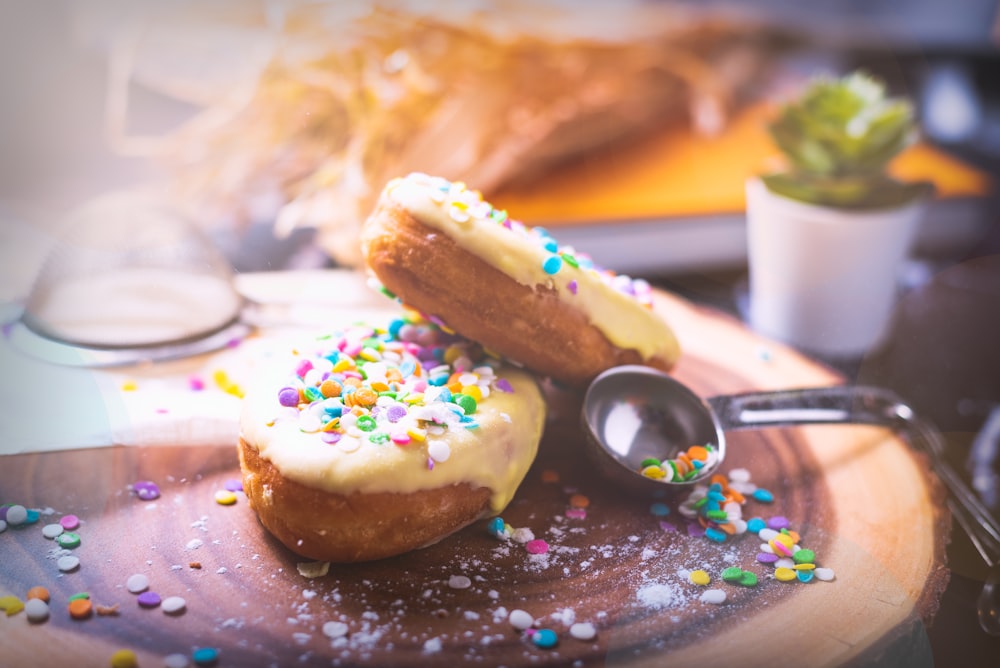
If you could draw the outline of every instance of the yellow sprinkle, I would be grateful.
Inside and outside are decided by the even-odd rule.
[[[352,360],[348,358],[341,358],[334,365],[331,372],[337,373],[352,369],[354,365]]]
[[[413,393],[404,398],[405,403],[411,404],[421,403],[424,397],[423,393]]]
[[[797,571],[802,570],[812,570],[816,568],[815,564],[809,563],[804,563],[800,564],[794,564],[793,569]]]
[[[228,490],[220,490],[215,493],[214,497],[216,502],[221,505],[226,505],[226,506],[235,504],[237,500],[236,494]]]
[[[426,437],[426,430],[416,427],[412,427],[407,430],[407,434],[414,440],[419,441],[424,441]]]
[[[797,577],[795,571],[792,569],[784,567],[779,567],[774,570],[774,575],[777,580],[784,582],[795,580]]]
[[[655,465],[651,465],[643,468],[641,472],[643,476],[653,479],[663,479],[666,475],[664,469],[659,466]]]
[[[461,389],[462,393],[473,398],[479,403],[482,399],[482,392],[478,385],[464,385]]]
[[[701,569],[690,572],[689,577],[689,581],[693,584],[701,586],[709,585],[711,578],[707,572]]]
[[[266,422],[265,421],[265,426],[269,427],[273,427],[276,422],[276,420],[275,419],[271,419]]]
[[[376,381],[371,383],[371,387],[374,391],[379,392],[384,392],[389,391],[390,387],[387,383],[380,381]]]
[[[133,381],[129,380],[124,382],[121,387],[122,391],[137,391],[137,384]]]
[[[374,362],[381,360],[381,354],[376,350],[372,348],[368,347],[364,347],[359,354],[359,357],[367,361]]]
[[[335,417],[328,421],[321,429],[321,431],[330,432],[335,430],[339,428],[340,424],[340,417]]]
[[[461,349],[457,346],[453,345],[446,349],[443,356],[443,361],[447,364],[452,364],[460,357],[462,353]]]
[[[792,537],[786,534],[779,534],[774,537],[774,540],[781,543],[786,546],[790,548],[794,546],[794,541]]]
[[[111,668],[137,668],[139,664],[136,654],[132,651],[127,649],[120,649],[113,653],[111,657],[110,664]]]
[[[6,611],[7,616],[11,616],[21,611],[24,607],[24,603],[15,596],[9,595],[7,596],[0,597],[0,611]]]

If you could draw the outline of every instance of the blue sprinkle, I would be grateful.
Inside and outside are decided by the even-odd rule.
[[[428,380],[428,384],[435,386],[442,386],[446,384],[448,379],[448,375],[438,375],[436,376],[431,376]]]
[[[504,538],[506,534],[504,520],[499,516],[491,519],[488,525],[488,530],[490,534],[498,538]]]
[[[772,502],[775,499],[772,493],[766,489],[762,488],[757,488],[752,494],[753,498],[759,502],[768,503]]]
[[[804,583],[810,582],[814,576],[814,570],[797,570],[796,573],[798,580]]]
[[[554,253],[558,252],[558,244],[555,240],[550,238],[545,242],[544,247],[547,250]]]
[[[709,487],[709,491],[718,493],[722,491],[722,487],[721,484],[717,483],[712,483]]]
[[[557,255],[549,255],[544,261],[542,267],[547,274],[552,275],[558,273],[562,266],[563,262],[562,258]]]
[[[304,389],[304,395],[307,400],[311,402],[324,400],[324,397],[319,389],[311,386]]]
[[[396,318],[391,321],[388,326],[387,331],[390,336],[394,339],[398,339],[400,331],[405,324],[406,324],[404,320],[400,318]]]
[[[531,635],[531,640],[536,646],[542,648],[550,648],[555,647],[558,643],[558,638],[555,632],[550,629],[540,629]]]
[[[404,379],[410,377],[415,372],[416,368],[415,363],[411,360],[407,359],[400,365],[399,370]]]
[[[335,400],[326,399],[323,404],[324,411],[331,417],[338,417],[343,416],[344,406]]]
[[[727,536],[726,533],[714,527],[709,527],[705,529],[705,536],[710,539],[716,542],[721,543],[725,541]]]
[[[668,515],[670,511],[669,507],[665,503],[659,502],[655,502],[650,507],[650,512],[655,516],[662,517]]]
[[[200,665],[211,665],[215,664],[219,657],[219,650],[214,648],[204,647],[193,650],[192,657],[195,664]]]
[[[758,517],[754,517],[747,522],[747,529],[749,532],[756,533],[765,528],[767,528],[767,524],[763,519]]]
[[[444,387],[441,392],[439,396],[439,400],[443,402],[451,402],[453,398],[452,392],[446,387]]]
[[[26,518],[23,524],[33,524],[38,522],[40,518],[40,514],[38,510],[30,509],[26,509]]]
[[[725,501],[725,497],[722,493],[715,491],[709,491],[706,496],[710,501],[714,501],[718,503]]]

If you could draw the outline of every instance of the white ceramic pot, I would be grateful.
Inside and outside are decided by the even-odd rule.
[[[900,208],[868,211],[853,211],[805,204],[770,192],[760,179],[751,179],[746,184],[749,279],[749,323],[757,331],[810,352],[835,357],[859,356],[879,346],[885,334],[897,299],[897,274],[915,235],[925,202],[918,201]]]

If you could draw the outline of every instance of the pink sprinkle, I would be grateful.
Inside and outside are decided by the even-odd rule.
[[[312,362],[307,359],[302,359],[296,367],[296,374],[302,379],[313,367]]]
[[[504,378],[500,378],[495,382],[496,389],[506,393],[513,393],[514,389],[508,380]]]
[[[62,517],[59,521],[60,525],[66,530],[71,531],[77,529],[80,525],[79,519],[76,515],[70,514]]]
[[[158,408],[154,411],[159,414],[165,414],[169,413],[169,410],[165,408]]]
[[[571,280],[567,286],[570,292],[574,295],[576,295],[578,290],[578,285],[576,280]]]
[[[398,445],[406,445],[411,441],[411,437],[405,432],[394,432],[390,437],[393,442]]]
[[[226,342],[226,347],[232,349],[237,347],[241,345],[243,339],[237,338],[233,338]]]
[[[574,519],[586,519],[586,510],[581,508],[570,508],[565,513],[566,517]]]
[[[188,378],[188,382],[189,388],[193,391],[201,391],[205,389],[205,382],[199,376],[193,375]]]
[[[549,551],[549,546],[547,542],[541,539],[535,539],[525,543],[525,549],[531,554],[543,554]]]

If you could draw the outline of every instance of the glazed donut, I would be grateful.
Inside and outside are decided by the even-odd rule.
[[[482,517],[498,514],[510,501],[535,458],[545,419],[545,404],[534,376],[484,355],[481,348],[409,313],[381,329],[359,326],[333,336],[317,339],[275,363],[274,371],[263,374],[244,396],[240,425],[239,455],[245,493],[264,527],[294,553],[313,559],[336,562],[366,561],[397,555],[435,542]]]
[[[509,360],[570,386],[581,386],[609,367],[625,364],[644,364],[669,371],[681,353],[673,331],[652,309],[652,292],[648,283],[597,268],[586,255],[561,246],[542,228],[525,226],[483,200],[480,193],[439,177],[415,173],[389,181],[361,232],[361,242],[366,264],[383,289],[410,307]]]

